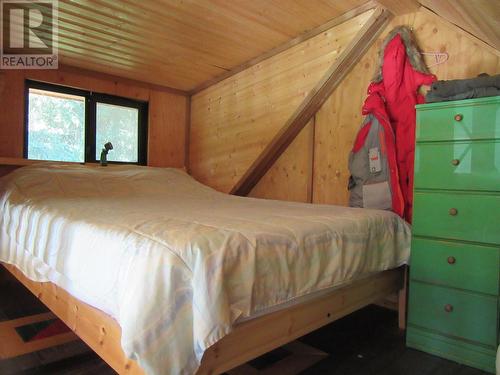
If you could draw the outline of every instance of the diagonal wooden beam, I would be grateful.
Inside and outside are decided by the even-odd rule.
[[[383,8],[377,8],[373,14],[329,69],[324,76],[312,90],[280,130],[229,193],[237,195],[244,196],[248,194],[291,143],[326,100],[373,43],[392,17],[391,13]]]
[[[390,11],[396,16],[418,11],[420,7],[419,1],[415,0],[376,0],[380,5],[386,8]]]

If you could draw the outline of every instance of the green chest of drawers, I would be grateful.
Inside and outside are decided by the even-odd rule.
[[[491,372],[495,372],[495,359],[499,340],[500,214],[500,97],[494,97],[421,105],[417,106],[417,131],[416,135],[414,207],[407,342],[408,346]]]

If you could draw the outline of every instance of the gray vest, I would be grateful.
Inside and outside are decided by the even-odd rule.
[[[349,170],[351,174],[349,181],[349,206],[365,208],[391,210],[392,208],[392,195],[390,185],[390,178],[385,141],[385,134],[383,128],[375,116],[369,114],[365,119],[359,131],[365,126],[370,126],[370,129],[362,147],[355,153],[351,151],[348,164]],[[371,121],[371,125],[367,124]]]

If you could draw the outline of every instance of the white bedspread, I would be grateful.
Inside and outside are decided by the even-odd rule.
[[[51,281],[67,290],[73,295],[113,316],[122,327],[122,346],[127,356],[137,360],[148,374],[193,374],[198,367],[204,350],[230,332],[236,320],[297,297],[403,264],[409,257],[410,230],[405,222],[391,212],[244,198],[226,195],[198,183],[182,171],[131,166],[112,166],[104,168],[44,163],[19,169],[0,180],[0,260],[18,266],[31,280]]]

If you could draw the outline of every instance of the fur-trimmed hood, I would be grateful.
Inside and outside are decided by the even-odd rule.
[[[399,34],[404,44],[409,61],[415,70],[425,74],[430,74],[426,66],[412,32],[410,28],[406,26],[396,26],[385,38],[379,51],[379,56],[375,74],[372,80],[374,82],[380,82],[383,78],[382,70],[384,58],[384,52],[387,45],[397,34]]]

